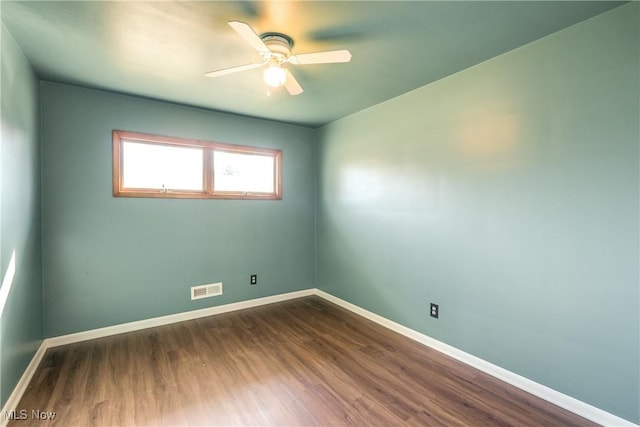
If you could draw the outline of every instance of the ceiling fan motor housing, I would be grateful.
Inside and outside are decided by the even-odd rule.
[[[288,58],[291,54],[291,50],[294,44],[293,40],[289,37],[283,34],[279,33],[265,33],[260,36],[261,39],[264,43],[269,49],[273,55],[277,56],[281,60]]]

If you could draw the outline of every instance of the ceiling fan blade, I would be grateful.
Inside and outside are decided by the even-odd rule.
[[[246,41],[255,49],[259,52],[269,52],[269,50],[262,40],[251,27],[247,24],[243,22],[237,21],[231,21],[227,23]]]
[[[306,34],[305,38],[318,42],[343,42],[346,40],[356,40],[362,38],[365,34],[365,28],[359,28],[351,24],[347,26],[341,26],[317,29]]]
[[[304,91],[293,75],[288,69],[285,69],[286,77],[285,82],[285,86],[290,95],[298,95],[302,93]]]
[[[243,71],[258,68],[264,65],[264,63],[253,63],[249,64],[243,65],[212,71],[205,74],[206,77],[217,77],[229,74]]]
[[[347,50],[337,50],[335,51],[328,51],[322,52],[293,55],[289,58],[289,62],[295,65],[315,64],[330,63],[343,63],[351,61],[351,53]]]

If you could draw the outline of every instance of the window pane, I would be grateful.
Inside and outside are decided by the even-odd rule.
[[[202,148],[186,147],[179,147],[164,145],[156,145],[123,141],[123,187],[128,188],[153,189],[184,190],[203,191],[203,152]]]
[[[248,154],[235,153],[217,150],[213,152],[214,160],[214,191],[239,192],[249,192],[272,193],[275,191],[274,186],[274,157],[270,155]]]
[[[113,138],[113,197],[190,198],[276,200],[281,200],[282,178],[282,150],[218,143],[214,142],[114,130],[112,134]]]

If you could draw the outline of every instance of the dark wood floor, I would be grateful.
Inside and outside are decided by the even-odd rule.
[[[317,297],[310,297],[49,349],[16,410],[29,413],[25,421],[12,421],[10,426],[42,425],[78,426],[241,425],[344,425],[497,426],[588,426],[592,423],[388,330]],[[55,419],[43,422],[32,419],[32,410],[56,411]]]

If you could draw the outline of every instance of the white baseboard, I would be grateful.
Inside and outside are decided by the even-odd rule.
[[[348,310],[364,317],[376,323],[434,349],[466,364],[553,404],[601,425],[618,427],[638,425],[538,383],[465,352],[421,333],[406,327],[318,289],[316,289],[315,294]]]
[[[288,300],[313,295],[315,294],[315,288],[254,299],[196,310],[142,320],[86,331],[60,336],[49,338],[44,341],[47,343],[47,348],[59,346],[92,339],[145,329],[200,318],[259,306]]]
[[[19,403],[31,380],[45,354],[48,347],[46,345],[46,340],[44,340],[39,347],[16,386],[2,409],[0,413],[0,427],[4,427],[8,425],[9,420],[7,415],[9,411],[17,409]]]
[[[592,421],[605,426],[639,426],[631,422],[514,373],[477,357],[378,315],[318,289],[309,289],[250,300],[138,321],[45,339],[38,350],[3,408],[0,418],[0,427],[5,427],[8,422],[3,415],[16,408],[34,373],[48,348],[129,332],[245,309],[312,295],[316,295],[324,299],[438,351],[527,392]]]

